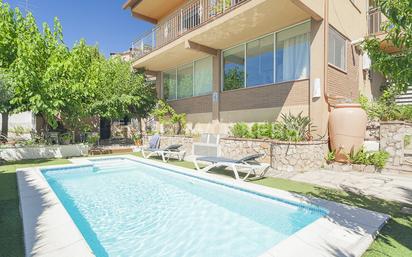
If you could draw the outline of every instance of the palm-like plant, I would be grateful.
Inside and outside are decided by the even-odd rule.
[[[290,112],[286,114],[281,114],[281,120],[278,124],[282,135],[280,136],[283,140],[292,141],[296,141],[310,140],[312,137],[310,132],[314,129],[311,121],[309,117],[303,116],[301,111],[298,115],[294,115]]]

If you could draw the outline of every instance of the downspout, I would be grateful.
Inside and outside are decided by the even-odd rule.
[[[329,101],[328,86],[328,50],[329,44],[328,40],[329,30],[329,0],[324,0],[324,98],[328,106],[328,112],[330,112],[331,108],[330,109],[331,106]]]

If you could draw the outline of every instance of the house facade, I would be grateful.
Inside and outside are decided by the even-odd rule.
[[[251,123],[278,120],[282,113],[293,112],[309,116],[316,127],[316,134],[323,135],[327,133],[328,114],[339,99],[356,100],[361,92],[371,98],[378,96],[382,77],[370,71],[370,60],[360,51],[359,42],[371,33],[378,33],[371,28],[374,24],[370,15],[371,4],[366,0],[166,0],[128,0],[123,7],[131,10],[133,16],[154,24],[154,28],[134,42],[132,48],[133,68],[144,69],[148,75],[155,76],[158,97],[163,98],[177,111],[187,113],[188,129],[193,131],[226,134],[234,123],[239,122]]]

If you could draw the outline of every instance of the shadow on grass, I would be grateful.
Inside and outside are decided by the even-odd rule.
[[[376,240],[363,257],[368,256],[412,256],[412,216],[401,213],[401,208],[408,205],[401,203],[392,201],[388,201],[371,196],[364,195],[357,193],[355,188],[345,187],[340,190],[325,188],[300,182],[296,182],[284,179],[274,178],[266,178],[259,181],[255,181],[254,183],[295,193],[341,203],[391,215],[391,218],[381,231]]]
[[[67,159],[42,159],[38,160],[26,160],[11,162],[7,162],[0,165],[0,257],[17,257],[24,256],[23,232],[19,208],[18,191],[17,186],[16,169],[37,166],[60,164],[68,163]]]

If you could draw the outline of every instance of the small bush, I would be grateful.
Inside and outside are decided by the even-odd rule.
[[[369,165],[373,165],[378,168],[384,168],[389,157],[388,153],[384,151],[372,152],[366,152],[362,147],[358,152],[349,154],[349,161],[354,164]]]
[[[309,130],[313,128],[310,118],[302,115],[302,113],[295,115],[290,113],[286,114],[281,114],[281,121],[272,123],[268,122],[262,123],[254,123],[250,129],[245,123],[241,122],[235,124],[231,129],[231,133],[234,137],[245,138],[264,138],[273,139],[281,141],[291,141],[295,142],[312,140],[312,137]]]
[[[308,140],[311,140],[312,138],[310,131],[313,127],[310,118],[306,116],[302,116],[302,112],[297,115],[294,115],[290,113],[281,115],[281,121],[276,124],[274,134],[275,139],[283,141],[292,141],[296,142]]]
[[[251,128],[251,129],[250,133],[253,138],[258,139],[256,138],[261,138],[260,128],[260,124],[256,123],[254,123]]]
[[[369,157],[370,161],[370,163],[376,167],[381,169],[385,167],[386,164],[389,157],[389,153],[388,153],[384,151],[373,152]]]
[[[326,160],[329,162],[331,162],[335,160],[336,158],[336,152],[335,150],[333,151],[329,151],[326,156]]]
[[[412,121],[412,105],[399,105],[394,102],[389,102],[380,100],[373,102],[369,101],[365,96],[360,96],[358,100],[362,107],[366,112],[370,120],[391,121],[395,120],[404,121]]]
[[[237,123],[230,129],[231,133],[234,137],[241,138],[246,138],[250,137],[251,134],[250,133],[249,128],[246,123],[240,122],[241,123]]]

